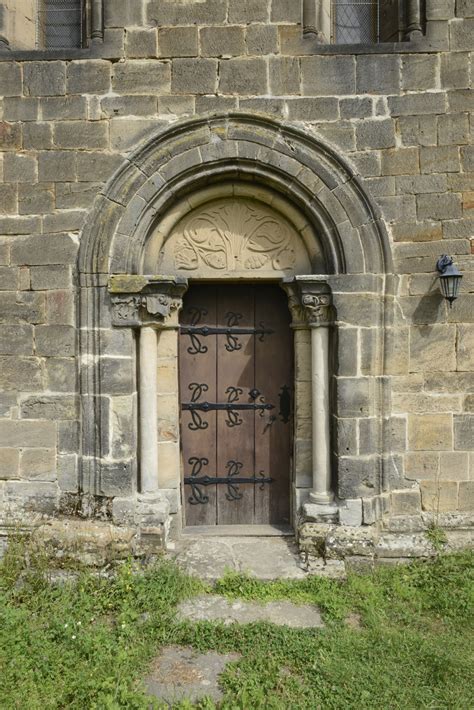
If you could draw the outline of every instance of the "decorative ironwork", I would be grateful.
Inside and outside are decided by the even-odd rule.
[[[204,383],[190,383],[189,388],[192,393],[191,398],[191,402],[182,403],[182,410],[191,412],[192,422],[188,424],[188,428],[194,431],[208,428],[208,423],[203,420],[199,412],[220,411],[227,411],[226,425],[231,428],[241,425],[243,421],[239,416],[237,410],[257,410],[262,418],[265,411],[274,409],[274,404],[266,403],[263,396],[260,396],[258,402],[246,403],[238,401],[243,393],[242,388],[230,386],[226,390],[227,398],[227,402],[219,403],[204,401],[199,401],[201,395],[209,389],[208,385]],[[258,391],[257,398],[260,393]]]
[[[290,421],[291,407],[291,402],[290,391],[288,386],[285,385],[281,387],[279,395],[280,405],[279,415],[282,422],[286,424]]]
[[[259,390],[255,388],[251,390],[250,389],[249,396],[254,400],[256,400],[259,395],[261,394]]]
[[[226,465],[228,472],[227,476],[223,477],[206,475],[200,476],[202,469],[209,464],[208,458],[191,457],[188,461],[191,467],[191,474],[184,477],[184,483],[190,485],[192,491],[188,501],[193,505],[204,504],[209,503],[209,496],[205,494],[202,489],[212,485],[227,485],[226,499],[230,501],[237,501],[243,499],[243,494],[239,489],[240,485],[247,484],[258,485],[260,490],[263,491],[266,484],[271,484],[273,479],[265,475],[264,471],[259,471],[259,479],[255,476],[251,477],[243,476],[239,475],[243,466],[242,462],[234,460],[229,460]]]
[[[208,310],[203,308],[195,307],[191,307],[187,310],[191,317],[191,325],[188,330],[191,341],[191,346],[187,349],[189,354],[195,355],[196,354],[203,354],[209,351],[207,346],[203,345],[197,336],[197,332],[195,330],[197,326],[201,321],[202,317],[208,314]],[[182,332],[184,332],[182,328]]]
[[[265,335],[270,335],[275,332],[270,329],[266,329],[262,321],[259,323],[259,327],[238,327],[238,322],[244,318],[242,314],[234,312],[229,312],[224,315],[227,320],[227,325],[220,327],[213,327],[199,324],[204,316],[209,312],[205,309],[197,307],[188,308],[188,312],[191,316],[191,321],[190,325],[183,325],[180,329],[181,334],[189,335],[191,340],[191,346],[187,349],[189,353],[194,355],[208,353],[208,347],[202,344],[199,336],[204,337],[212,335],[225,335],[227,342],[225,347],[228,352],[234,352],[242,349],[242,345],[237,337],[240,335],[251,335],[258,336],[260,342],[264,341]]]

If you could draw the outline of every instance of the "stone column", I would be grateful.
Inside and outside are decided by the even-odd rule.
[[[158,331],[176,329],[178,325],[178,314],[182,304],[182,296],[187,287],[186,279],[176,279],[128,275],[117,275],[110,278],[109,289],[113,308],[112,320],[113,326],[130,327],[139,330],[138,362],[139,420],[139,491],[143,494],[157,494],[159,490],[158,400]]]
[[[423,35],[421,20],[421,4],[420,0],[408,0],[407,5],[407,20],[406,39],[411,41],[421,39]]]
[[[103,6],[103,0],[92,0],[91,9],[91,39],[94,44],[103,41],[104,33]]]
[[[312,402],[312,490],[310,494],[310,502],[321,505],[328,505],[333,502],[334,496],[331,490],[331,457],[330,434],[329,359],[329,327],[332,322],[332,317],[331,297],[329,293],[312,293],[307,291],[309,284],[302,284],[302,305],[305,311],[306,318],[311,330],[311,368]]]
[[[139,393],[140,467],[140,492],[145,493],[156,493],[159,487],[158,482],[158,442],[157,423],[158,419],[157,402],[157,372],[158,366],[157,335],[154,327],[142,327],[139,334],[139,384],[138,389]]]

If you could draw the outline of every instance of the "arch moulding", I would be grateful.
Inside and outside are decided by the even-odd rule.
[[[337,472],[336,495],[343,499],[377,495],[386,489],[383,446],[384,392],[384,324],[387,320],[392,263],[389,239],[378,209],[354,169],[323,141],[286,123],[247,114],[234,113],[184,121],[158,133],[128,157],[98,197],[82,235],[79,255],[81,380],[82,410],[81,493],[131,500],[137,492],[137,363],[136,326],[145,325],[175,330],[180,297],[186,288],[186,278],[219,278],[229,271],[223,247],[208,271],[194,268],[200,252],[195,243],[177,263],[171,259],[173,239],[183,248],[183,236],[211,211],[228,214],[236,204],[257,214],[257,221],[271,221],[275,214],[281,230],[288,233],[265,266],[259,254],[258,234],[235,275],[239,278],[271,278],[284,281],[297,330],[303,318],[306,328],[295,340],[308,341],[310,325],[331,324],[335,315],[327,316],[328,304],[333,303],[338,332],[356,328],[374,329],[367,366],[362,375],[348,377],[338,371],[338,343],[343,341],[331,328],[333,375],[330,387],[333,404],[329,420],[331,444],[327,454]],[[368,405],[363,415],[379,421],[372,452],[338,452],[337,443],[341,418],[350,417],[354,388],[362,388]],[[160,487],[172,512],[178,512],[178,482],[161,480]],[[303,483],[293,491],[295,512],[306,498],[311,485]],[[117,330],[117,311],[126,327]]]

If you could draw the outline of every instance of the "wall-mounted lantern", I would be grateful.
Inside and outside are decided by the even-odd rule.
[[[453,263],[453,259],[446,255],[442,255],[437,262],[436,267],[439,274],[441,292],[446,300],[448,300],[451,308],[453,302],[458,296],[461,280],[463,276]]]

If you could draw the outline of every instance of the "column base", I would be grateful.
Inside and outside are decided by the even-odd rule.
[[[308,502],[303,505],[303,514],[306,522],[316,522],[332,524],[337,524],[339,521],[339,507],[335,504],[324,504],[324,505]]]
[[[334,495],[331,493],[318,493],[310,492],[309,497],[310,502],[319,505],[329,505],[333,504],[334,500]]]

